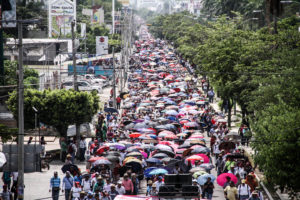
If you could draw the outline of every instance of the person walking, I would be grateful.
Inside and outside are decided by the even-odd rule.
[[[212,178],[208,177],[206,183],[205,183],[203,188],[204,188],[202,197],[207,199],[210,200],[212,199],[214,187],[213,182],[212,184],[211,179]]]
[[[117,109],[120,109],[121,101],[122,100],[119,95],[116,99],[117,107]]]
[[[52,192],[52,198],[53,200],[57,200],[59,199],[59,195],[60,189],[61,180],[58,176],[58,172],[56,171],[55,170],[54,175],[50,180],[50,188],[49,192],[53,191]]]
[[[227,186],[224,190],[225,198],[228,200],[237,200],[238,198],[238,192],[233,181],[231,181],[229,186]]]
[[[214,96],[215,94],[212,88],[208,91],[207,95],[209,99],[209,102],[212,103],[213,103]]]
[[[65,138],[62,137],[60,142],[61,152],[61,160],[64,164],[67,154],[67,149],[68,147],[66,143]]]
[[[65,199],[68,200],[70,199],[70,195],[71,191],[72,188],[74,183],[74,179],[70,176],[70,172],[68,171],[66,171],[66,175],[63,179],[62,186],[62,193],[65,192]]]
[[[12,194],[8,189],[7,185],[4,184],[3,186],[3,190],[1,194],[0,192],[0,199],[3,200],[12,200]]]
[[[124,186],[126,193],[124,194],[129,195],[133,194],[134,190],[134,187],[132,182],[131,179],[130,180],[128,174],[125,173],[124,176],[124,180],[123,178],[122,185]]]
[[[116,191],[120,194],[118,195],[124,195],[126,192],[124,186],[122,186],[122,182],[120,179],[117,183]]]
[[[85,159],[84,156],[85,156],[86,146],[86,142],[84,137],[82,136],[81,136],[79,144],[79,152],[80,154],[79,159],[82,163]]]
[[[237,189],[238,189],[238,194],[239,200],[246,200],[250,198],[251,191],[250,190],[250,186],[246,184],[245,183],[245,179],[243,179],[242,182],[243,183],[239,185]]]
[[[2,176],[2,180],[4,184],[5,184],[8,190],[10,190],[11,184],[11,179],[12,175],[11,172],[7,171],[4,171]]]

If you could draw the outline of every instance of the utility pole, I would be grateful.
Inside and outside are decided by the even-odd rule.
[[[75,33],[74,29],[75,25],[75,21],[73,20],[71,23],[72,39],[72,49],[73,65],[73,71],[74,69],[73,77],[74,81],[73,79],[74,89],[76,91],[78,91],[77,78],[76,60],[76,54],[75,39]]]
[[[113,61],[113,107],[116,108],[116,84],[115,69],[115,57],[114,46],[112,47]]]
[[[74,19],[71,23],[72,41],[72,50],[73,64],[73,68],[74,72],[73,77],[74,90],[77,91],[78,91],[77,75],[76,62],[76,55],[75,38],[75,21]],[[77,149],[79,149],[80,135],[80,124],[75,123],[76,133],[76,145]],[[79,153],[79,151],[77,151],[77,156]]]
[[[24,94],[23,73],[23,47],[22,40],[23,36],[22,31],[22,20],[18,21],[18,44],[19,56],[18,63],[19,61],[18,72],[19,79],[18,90],[18,120],[18,146],[17,144],[18,152],[18,199],[23,199],[24,197]]]
[[[112,33],[114,36],[115,32],[115,0],[112,0]]]

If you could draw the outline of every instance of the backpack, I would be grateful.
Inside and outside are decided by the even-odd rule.
[[[72,146],[72,145],[71,143],[68,147],[68,153],[71,154],[75,151],[74,150]]]

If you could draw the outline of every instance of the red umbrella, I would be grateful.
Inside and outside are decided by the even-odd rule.
[[[143,134],[141,134],[136,132],[131,134],[128,136],[131,138],[137,138]]]
[[[91,157],[88,161],[88,162],[92,162],[91,163],[96,161],[97,160],[106,159],[107,161],[107,158],[103,157]]]
[[[109,147],[107,146],[101,146],[96,152],[96,154],[102,154],[104,151],[108,151],[109,149]]]
[[[236,184],[238,180],[236,176],[234,174],[228,173],[224,173],[220,174],[217,178],[217,183],[221,186],[223,187],[224,185],[227,181],[227,177],[230,177],[231,178],[231,182],[232,181]]]
[[[177,91],[175,92],[180,92],[182,90],[179,88],[173,88],[173,90]]]

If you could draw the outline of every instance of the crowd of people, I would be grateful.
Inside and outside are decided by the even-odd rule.
[[[248,144],[247,127],[243,126],[240,133],[231,132],[226,123],[226,113],[216,112],[210,104],[214,101],[215,94],[205,77],[198,77],[190,75],[189,65],[177,56],[174,49],[162,40],[152,40],[146,41],[136,41],[136,54],[132,55],[130,62],[131,64],[127,84],[127,92],[117,95],[117,108],[111,108],[113,99],[106,103],[103,112],[99,113],[95,137],[88,142],[82,136],[78,146],[75,139],[69,141],[61,140],[62,160],[66,164],[61,168],[65,175],[61,179],[56,171],[50,181],[50,190],[52,194],[53,200],[57,200],[63,191],[66,200],[96,199],[107,200],[114,200],[123,195],[135,195],[142,194],[149,197],[158,197],[160,188],[165,184],[165,174],[189,174],[193,177],[192,184],[198,187],[199,198],[212,199],[216,183],[223,187],[225,198],[229,200],[263,200],[259,185],[250,162],[244,154],[242,145]],[[86,172],[81,171],[74,163],[76,156],[81,161],[87,160]],[[212,168],[216,168],[217,177],[211,173]]]

